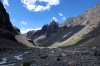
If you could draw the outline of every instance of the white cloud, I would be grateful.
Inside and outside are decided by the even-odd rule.
[[[53,17],[52,20],[56,20],[54,21],[58,22],[57,18],[55,17]]]
[[[62,20],[66,20],[66,17],[62,17]]]
[[[12,21],[15,22],[14,18]]]
[[[60,2],[60,0],[38,0],[41,2],[46,2],[50,5],[58,5]]]
[[[21,24],[22,25],[27,25],[27,22],[22,21]]]
[[[61,15],[62,19],[62,20],[66,20],[66,18],[62,13],[58,13],[60,17]]]
[[[28,10],[31,11],[35,9],[36,5],[35,6],[36,0],[21,0],[21,1]]]
[[[22,34],[24,34],[28,32],[29,31],[36,30],[40,30],[42,28],[40,28],[28,29],[22,28],[21,31]]]
[[[63,16],[63,14],[61,13],[57,13],[60,15],[58,16]]]
[[[51,6],[49,5],[45,6],[39,5],[34,9],[35,12],[42,11],[49,10]]]
[[[3,0],[3,5],[5,6],[9,6],[8,0]]]
[[[24,4],[24,8],[25,7],[30,11],[38,12],[41,11],[49,10],[51,7],[51,6],[55,5],[59,5],[60,1],[61,0],[21,0],[21,4],[22,2]],[[40,2],[45,2],[46,4],[46,6],[41,5],[37,5],[36,3],[37,1]]]

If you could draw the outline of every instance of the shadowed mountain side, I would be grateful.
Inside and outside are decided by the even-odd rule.
[[[100,46],[100,25],[99,23],[97,27],[93,27],[92,29],[94,30],[88,33],[89,34],[84,35],[82,40],[76,43],[77,44],[79,44],[79,46]],[[100,21],[99,22],[100,24]]]
[[[83,38],[83,40],[81,40],[81,42],[79,42],[77,44],[79,43],[82,44],[82,46],[100,46],[100,40],[99,40],[100,39],[100,16],[99,17],[97,17],[91,21],[93,23],[89,25],[92,27],[90,29],[92,30],[90,32],[82,37]],[[84,42],[83,41],[84,40]],[[83,42],[83,43],[82,42]],[[81,45],[80,46],[81,46]]]
[[[36,42],[40,44],[39,46],[46,46],[44,47],[51,46],[53,44],[59,43],[64,41],[71,37],[72,36],[83,28],[84,28],[84,25],[76,25],[78,26],[74,26],[71,28],[63,29],[59,29],[57,33],[55,33],[55,34],[43,39],[40,39]],[[75,28],[76,28],[76,29],[75,30]]]
[[[34,46],[34,42],[32,42],[32,40],[28,39],[25,36],[21,35],[20,30],[15,26],[12,25],[12,23],[10,22],[9,15],[6,11],[1,1],[0,1],[0,47],[5,47],[6,46],[6,47],[10,47],[10,46],[15,48],[15,47],[25,47],[26,46],[26,47],[33,47]],[[30,41],[29,40],[30,40]],[[31,42],[30,42],[31,41]]]
[[[82,36],[80,40],[73,45],[72,45],[68,47],[75,47],[75,46],[100,46],[100,40],[99,39],[100,39],[100,17],[96,17],[90,21],[90,23],[83,29],[79,33],[77,33],[79,35],[81,33]],[[90,29],[90,32],[89,32]],[[85,30],[85,31],[84,30]],[[84,31],[84,32],[83,31]],[[77,35],[76,36],[77,36]],[[74,36],[75,37],[75,36]]]
[[[34,29],[33,31],[29,31],[26,36],[26,37],[31,38],[32,36],[36,31]]]
[[[79,47],[77,46],[85,47],[83,46],[87,47],[85,46],[91,46],[89,47],[93,46],[97,47],[100,46],[100,26],[94,29],[94,30],[83,36],[83,40],[82,38],[81,40],[77,42],[73,45],[67,46],[70,47],[76,47],[74,46]]]

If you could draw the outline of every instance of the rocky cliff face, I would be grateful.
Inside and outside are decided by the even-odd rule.
[[[98,31],[100,31],[95,28],[99,28],[100,22],[100,4],[95,5],[97,6],[92,7],[92,8],[87,10],[83,13],[76,17],[71,17],[68,19],[62,24],[58,24],[57,22],[53,21],[48,25],[47,24],[43,26],[41,30],[37,31],[33,34],[30,35],[32,36],[28,38],[30,38],[36,42],[38,44],[36,45],[44,46],[48,46],[53,45],[53,46],[57,45],[58,46],[60,45],[73,44],[73,42],[75,42],[82,38],[83,40],[83,37],[91,36],[94,35],[94,32],[93,32],[95,29],[95,35]],[[27,36],[29,35],[28,33]]]
[[[20,47],[24,47],[27,46],[27,44],[32,45],[32,42],[31,43],[28,41],[29,39],[26,38],[25,36],[21,35],[20,30],[17,27],[12,25],[12,23],[10,22],[9,15],[6,11],[1,1],[0,1],[0,46],[3,46],[4,47],[5,46],[5,47],[10,47],[10,46],[17,47],[20,46]],[[25,43],[25,42],[27,42]],[[26,44],[26,43],[28,43]]]
[[[58,26],[59,24],[53,20],[52,20],[50,24],[49,25],[47,24],[44,25],[41,30],[35,31],[30,31],[27,33],[27,37],[30,38],[31,38],[37,35],[37,36],[46,35],[46,37],[48,37],[53,34],[57,32],[58,28]]]
[[[12,25],[9,19],[9,15],[4,8],[2,3],[0,1],[0,27],[3,28],[7,29],[8,30],[12,30]]]
[[[20,33],[20,30],[16,27],[14,27],[11,23],[9,19],[9,14],[8,14],[3,6],[3,5],[0,1],[0,37],[1,37],[15,41],[14,36],[16,32],[17,35],[19,31]],[[18,32],[17,33],[17,31],[18,31]]]

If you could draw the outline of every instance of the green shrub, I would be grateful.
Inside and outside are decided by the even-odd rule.
[[[24,62],[22,66],[30,66],[32,64],[33,60],[32,60],[28,62]]]

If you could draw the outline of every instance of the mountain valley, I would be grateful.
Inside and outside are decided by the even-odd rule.
[[[20,33],[20,29],[15,26],[14,27],[10,21],[10,18],[8,13],[7,13],[5,8],[1,1],[0,2],[0,66],[100,66],[100,27],[100,4],[98,4],[90,9],[86,10],[85,12],[81,14],[76,17],[71,17],[64,22],[65,23],[60,24],[54,20],[51,21],[50,24],[45,24],[42,28],[41,30],[37,30],[37,31],[34,30],[30,31],[26,34],[25,35]]]

